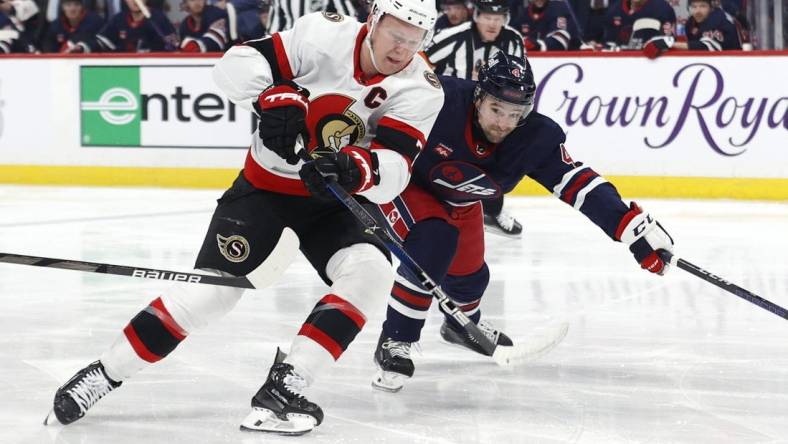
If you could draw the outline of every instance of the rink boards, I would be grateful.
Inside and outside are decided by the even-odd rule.
[[[637,54],[532,56],[531,61],[539,84],[536,109],[557,121],[567,132],[566,147],[574,159],[585,162],[614,182],[624,195],[663,197],[719,197],[788,200],[788,86],[777,77],[788,70],[788,52],[753,52],[734,55],[687,54],[650,61]],[[215,57],[158,56],[22,57],[0,59],[0,183],[163,186],[216,188],[228,185],[243,163],[254,122],[250,112],[229,102],[212,82],[210,74]],[[516,188],[517,194],[543,194],[547,192],[527,179]]]

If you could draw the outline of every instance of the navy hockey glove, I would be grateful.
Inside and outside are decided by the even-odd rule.
[[[672,253],[674,244],[672,238],[657,221],[652,218],[650,214],[644,212],[635,202],[631,202],[630,209],[624,216],[620,222],[616,232],[616,239],[629,245],[629,248],[642,268],[662,276],[668,270],[668,265],[657,255],[657,250],[663,249]]]
[[[380,183],[377,155],[369,150],[354,146],[346,146],[340,152],[327,154],[303,165],[299,172],[300,176],[309,192],[315,197],[322,200],[335,200],[334,196],[326,187],[326,181],[331,180],[342,186],[345,190],[352,194],[365,191]]]
[[[654,59],[662,54],[672,48],[675,42],[675,38],[671,36],[656,36],[649,40],[643,47],[644,54],[650,59]]]
[[[293,82],[288,80],[280,80],[267,88],[260,94],[254,105],[259,117],[259,135],[265,146],[292,165],[297,164],[300,160],[294,149],[298,135],[302,136],[304,145],[308,144],[309,137],[305,121],[309,105],[309,91]]]

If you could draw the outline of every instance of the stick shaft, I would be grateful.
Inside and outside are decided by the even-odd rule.
[[[722,278],[700,267],[680,258],[676,258],[670,253],[664,250],[660,250],[659,255],[665,261],[675,265],[679,268],[692,274],[741,298],[770,312],[785,319],[788,319],[788,310]]]
[[[246,277],[225,277],[147,268],[72,260],[61,259],[5,253],[0,253],[0,262],[24,265],[71,270],[150,279],[212,285],[251,289],[255,288]]]

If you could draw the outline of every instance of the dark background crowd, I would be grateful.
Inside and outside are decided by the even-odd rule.
[[[473,39],[502,50],[514,40],[521,40],[523,52],[577,50],[604,51],[641,50],[651,58],[670,50],[692,49],[710,51],[752,49],[747,0],[437,0],[440,14],[430,56],[455,57],[466,34],[468,44],[476,46]],[[365,21],[370,8],[365,0],[179,0],[115,0],[0,0],[0,53],[72,53],[169,51],[192,52],[221,52],[234,43],[260,37],[289,28],[294,19],[306,12],[323,10],[354,16]],[[509,52],[517,53],[518,42]],[[472,66],[464,77],[472,77]]]

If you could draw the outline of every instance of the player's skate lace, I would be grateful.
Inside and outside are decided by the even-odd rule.
[[[73,387],[67,391],[78,406],[83,414],[101,398],[114,389],[114,388],[103,374],[99,368],[95,369],[85,374],[83,378]]]
[[[406,342],[397,341],[389,338],[383,343],[381,347],[388,350],[391,354],[392,357],[398,357],[406,359],[410,359],[410,354],[412,343]]]
[[[502,211],[497,215],[495,217],[499,225],[507,231],[512,231],[516,219],[507,212],[506,211]]]
[[[303,377],[292,371],[291,371],[286,374],[282,380],[282,384],[284,389],[294,396],[300,399],[305,399],[302,393],[306,388],[308,386],[307,382]]]

